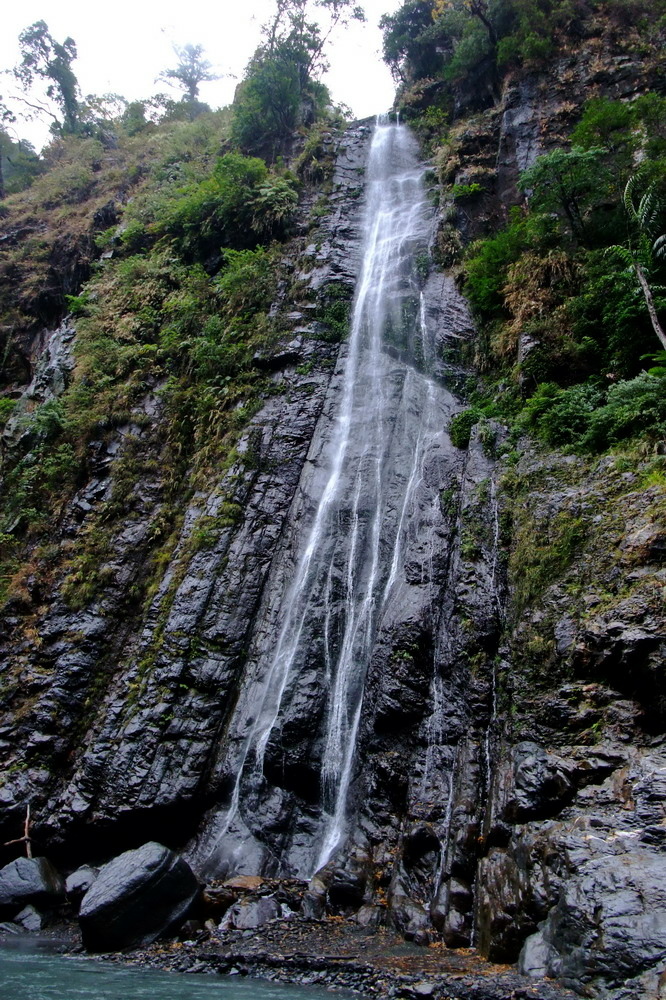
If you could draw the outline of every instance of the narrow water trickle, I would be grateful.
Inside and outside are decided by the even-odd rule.
[[[366,175],[363,254],[348,342],[342,352],[329,415],[312,448],[292,517],[295,526],[288,550],[276,553],[273,589],[278,595],[265,613],[263,648],[257,650],[254,680],[242,690],[230,739],[236,749],[230,768],[235,776],[227,809],[216,817],[198,850],[213,868],[243,870],[267,866],[308,875],[328,861],[346,838],[349,791],[353,776],[366,677],[381,621],[406,578],[405,553],[409,541],[415,591],[433,587],[433,532],[439,513],[438,453],[452,407],[452,397],[433,378],[434,344],[428,334],[416,260],[427,253],[434,222],[414,139],[403,125],[377,124],[373,135]],[[305,680],[313,675],[322,692],[319,715],[312,718],[312,756],[319,779],[308,806],[309,823],[269,862],[258,816],[270,813],[273,830],[285,809],[286,791],[270,781],[271,758],[277,744],[286,755],[284,728],[298,713]]]

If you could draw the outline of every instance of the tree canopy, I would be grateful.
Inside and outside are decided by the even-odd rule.
[[[36,111],[45,112],[53,119],[52,130],[58,133],[76,133],[79,123],[79,88],[77,79],[72,69],[72,63],[77,57],[76,43],[68,36],[61,44],[53,38],[45,21],[39,20],[23,30],[19,36],[22,60],[14,70],[14,75],[26,91],[30,91],[37,79],[46,82],[46,97],[54,102],[62,116],[62,121],[37,97],[37,104],[32,103],[26,98],[25,103]]]
[[[219,74],[213,71],[212,64],[204,56],[204,47],[200,45],[187,44],[183,46],[174,46],[174,51],[178,59],[178,66],[166,70],[160,78],[183,91],[182,101],[197,102],[199,94],[199,88],[201,84],[219,79]]]
[[[294,129],[315,120],[329,101],[328,91],[317,78],[326,67],[324,52],[326,43],[335,28],[346,24],[351,20],[364,20],[364,11],[350,0],[277,0],[274,17],[264,26],[264,43],[254,54],[237,93],[232,133],[234,140],[244,151],[273,159],[281,152],[286,140]]]

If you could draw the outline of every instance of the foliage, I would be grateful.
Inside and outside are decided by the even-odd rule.
[[[469,444],[472,428],[481,418],[482,414],[477,408],[470,407],[452,417],[449,427],[449,434],[454,447],[462,449],[466,448]]]
[[[666,437],[666,396],[662,377],[644,372],[635,378],[621,381],[604,390],[599,383],[588,382],[561,389],[553,384],[543,384],[527,403],[521,418],[522,425],[533,430],[547,443],[558,446],[568,446],[580,451],[601,451],[631,437],[643,435],[656,441]]]
[[[432,0],[406,0],[395,14],[382,16],[380,26],[383,32],[383,58],[390,68],[395,79],[405,82],[408,77],[419,79],[434,76],[441,67],[442,60],[437,33],[434,28],[432,14]]]
[[[658,44],[653,26],[666,11],[666,0],[657,0],[653,5],[646,0],[496,0],[405,0],[396,13],[384,16],[380,23],[384,36],[384,57],[394,76],[404,86],[399,99],[404,100],[418,81],[443,81],[453,91],[466,91],[466,97],[482,103],[487,99],[488,87],[496,91],[498,74],[516,66],[540,67],[562,42],[576,45],[585,32],[585,23],[603,14],[605,29],[612,38],[614,31],[632,31],[637,44],[649,45],[655,51]],[[592,33],[598,32],[598,24],[593,24]]]
[[[518,207],[511,209],[508,225],[491,236],[470,246],[465,264],[466,284],[466,293],[474,308],[486,317],[496,317],[505,313],[505,301],[504,290],[507,283],[509,268],[530,248],[536,245],[547,246],[549,241],[550,226],[548,220],[526,214]]]
[[[178,60],[176,67],[168,69],[162,74],[162,79],[182,90],[183,94],[182,100],[193,103],[198,101],[199,89],[201,83],[213,81],[219,79],[219,74],[212,72],[212,65],[204,56],[204,47],[200,45],[187,44],[183,46],[174,46],[174,51]]]
[[[199,264],[185,265],[163,250],[115,261],[93,282],[77,324],[76,366],[72,382],[59,400],[45,403],[23,419],[22,453],[15,453],[6,473],[6,515],[10,524],[20,512],[24,530],[42,531],[57,512],[57,498],[68,494],[85,468],[88,443],[93,437],[103,437],[129,418],[140,421],[139,407],[149,384],[161,378],[168,450],[174,464],[195,454],[200,467],[208,462],[229,433],[234,433],[252,410],[247,405],[261,383],[261,376],[252,366],[253,353],[271,334],[263,318],[275,291],[274,263],[269,251],[226,252],[222,275],[212,280]]]
[[[664,432],[657,370],[646,375],[641,359],[655,349],[654,334],[666,345],[660,318],[666,308],[666,264],[662,250],[666,245],[662,179],[666,164],[666,149],[660,137],[660,119],[666,106],[661,96],[648,94],[629,104],[596,98],[588,102],[573,133],[575,145],[541,156],[520,178],[520,188],[530,196],[524,209],[514,209],[505,228],[468,247],[465,263],[466,291],[482,327],[486,365],[499,387],[498,407],[523,430],[529,430],[549,444],[584,451],[604,450],[635,435],[657,441]],[[626,172],[639,157],[641,168],[626,181]],[[519,416],[510,412],[518,388]],[[648,143],[656,158],[646,156]]]
[[[21,191],[30,186],[33,181],[43,170],[43,166],[33,146],[25,140],[15,139],[0,125],[0,198]]]
[[[560,214],[565,219],[571,234],[577,241],[588,245],[592,238],[590,217],[596,207],[612,196],[611,178],[604,164],[606,150],[600,146],[587,149],[574,147],[570,150],[558,149],[537,158],[533,166],[521,174],[520,189],[528,193],[533,209],[538,212],[547,213],[552,212]]]
[[[327,89],[316,79],[326,65],[323,55],[325,44],[332,30],[352,19],[364,20],[363,10],[348,0],[282,0],[277,5],[275,16],[264,28],[265,41],[252,58],[236,95],[232,133],[234,143],[246,153],[262,156],[272,162],[281,154],[291,133],[301,125],[307,126],[324,115],[330,99]],[[324,30],[311,18],[316,15],[328,16],[328,23]]]
[[[62,116],[62,122],[41,101],[37,105],[24,102],[34,110],[48,114],[53,120],[52,129],[55,134],[76,133],[79,125],[78,81],[70,65],[77,57],[76,44],[70,36],[61,43],[56,42],[49,32],[48,25],[41,19],[23,30],[18,37],[22,58],[20,63],[14,70],[14,75],[27,91],[31,88],[36,78],[46,82],[46,97],[55,102]]]
[[[236,248],[255,247],[262,240],[280,238],[286,233],[297,202],[295,183],[290,177],[271,175],[262,159],[245,157],[237,153],[229,153],[218,160],[210,176],[204,180],[179,189],[157,206],[152,229],[157,236],[170,240],[187,260],[204,260],[223,246]]]

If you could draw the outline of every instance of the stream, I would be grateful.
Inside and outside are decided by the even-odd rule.
[[[333,996],[344,999],[352,994],[339,992],[332,993],[326,989],[278,983],[238,976],[180,974],[126,966],[83,958],[54,954],[52,941],[42,949],[33,939],[4,941],[0,945],[0,1000],[122,1000],[209,1000],[324,1000]]]

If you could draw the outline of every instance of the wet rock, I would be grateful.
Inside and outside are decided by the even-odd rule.
[[[586,861],[564,886],[560,899],[536,934],[527,940],[520,956],[519,969],[530,975],[556,977],[580,992],[589,988],[617,990],[628,980],[661,970],[666,962],[666,868],[662,859],[649,852],[621,847],[617,854],[611,844],[602,856]]]
[[[68,900],[77,910],[83,897],[93,884],[99,873],[99,869],[88,865],[84,865],[79,868],[68,876],[65,881],[65,890]]]
[[[5,921],[0,923],[0,933],[7,935],[16,935],[25,933],[25,929],[14,922]]]
[[[574,769],[570,762],[548,752],[537,744],[525,741],[511,748],[508,766],[513,769],[504,792],[505,799],[501,808],[501,818],[511,824],[524,822],[530,819],[541,819],[557,813],[573,798],[575,787],[572,777]]]
[[[495,850],[480,862],[478,879],[479,891],[477,902],[477,924],[479,936],[478,946],[481,954],[493,961],[514,961],[527,934],[535,928],[535,922],[530,916],[530,881],[527,871],[519,867],[514,858],[504,852]]]
[[[375,928],[381,925],[385,919],[385,908],[377,905],[366,904],[360,907],[354,918],[357,923],[363,927],[371,927]]]
[[[222,924],[223,929],[250,930],[261,926],[281,916],[281,906],[274,897],[265,897],[258,899],[244,899],[235,904],[227,911]]]
[[[188,865],[174,852],[159,844],[150,842],[135,850],[127,852],[114,859],[101,869],[97,878],[82,900],[79,916],[84,945],[90,951],[114,950],[147,944],[162,934],[176,929],[186,916],[199,893],[199,885]]]
[[[18,858],[0,870],[0,917],[13,917],[27,905],[46,907],[52,907],[64,900],[64,884],[61,876],[50,862],[45,857],[31,859],[25,858]]]
[[[333,912],[351,909],[358,909],[363,901],[367,879],[367,874],[363,865],[355,864],[351,860],[346,867],[334,869],[328,885],[328,902]]]
[[[391,899],[390,914],[393,925],[409,940],[422,939],[424,933],[427,933],[431,926],[429,917],[422,905],[403,895],[396,895]]]
[[[34,932],[40,931],[43,927],[45,922],[44,917],[34,906],[27,906],[18,914],[14,918],[14,923],[19,924],[25,931]]]

